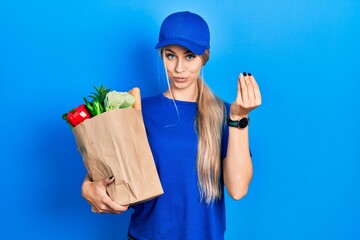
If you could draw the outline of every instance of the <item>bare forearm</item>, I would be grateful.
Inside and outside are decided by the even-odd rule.
[[[252,175],[253,174],[252,161],[249,150],[249,146],[248,127],[244,129],[240,129],[231,127],[229,129],[229,138],[228,143],[227,156],[225,160],[223,165],[224,177],[224,181],[229,194],[233,198],[237,200],[241,199],[247,192],[248,187],[251,181]]]
[[[249,150],[249,127],[239,125],[239,128],[235,127],[229,127],[229,134],[227,156],[223,164],[224,182],[229,193],[234,199],[241,199],[247,192],[253,174],[252,161]],[[261,94],[257,83],[252,75],[244,73],[245,74],[240,74],[238,80],[238,88],[236,100],[231,104],[230,111],[230,119],[235,120],[239,120],[248,116],[250,112],[261,104]]]

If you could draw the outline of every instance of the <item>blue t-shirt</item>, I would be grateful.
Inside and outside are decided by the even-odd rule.
[[[142,103],[143,117],[148,139],[164,192],[160,197],[133,206],[134,211],[132,215],[129,227],[129,234],[139,240],[156,240],[161,239],[184,240],[219,240],[224,239],[225,225],[225,210],[224,197],[209,205],[200,200],[196,165],[198,140],[194,123],[197,113],[197,103],[181,101],[169,99],[161,94],[155,97],[143,98]],[[226,154],[228,135],[228,128],[226,125],[223,132],[222,149],[222,160]],[[229,104],[225,104],[227,111],[229,110]],[[222,191],[224,188],[223,182],[221,183]]]

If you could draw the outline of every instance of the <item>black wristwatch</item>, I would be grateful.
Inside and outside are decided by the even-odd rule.
[[[234,127],[242,129],[246,128],[249,124],[250,122],[250,118],[248,117],[244,117],[239,120],[236,121],[232,120],[231,121],[230,115],[227,120],[227,122],[228,126],[233,127]]]

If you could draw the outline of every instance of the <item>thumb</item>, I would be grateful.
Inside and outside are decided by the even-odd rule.
[[[105,187],[106,186],[110,184],[114,181],[114,176],[111,176],[111,177],[104,179],[103,183]]]

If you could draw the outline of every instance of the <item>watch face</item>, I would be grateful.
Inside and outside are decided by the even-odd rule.
[[[243,118],[237,121],[231,120],[230,117],[228,117],[227,122],[230,127],[234,127],[242,129],[247,127],[249,124],[250,118],[246,117]]]
[[[239,128],[244,128],[248,126],[248,118],[244,118],[246,117],[242,118],[239,122]]]

